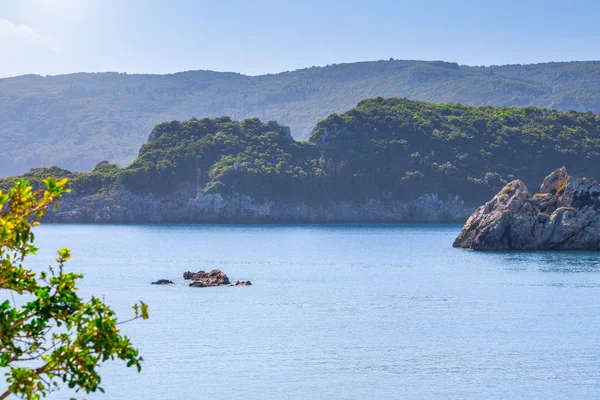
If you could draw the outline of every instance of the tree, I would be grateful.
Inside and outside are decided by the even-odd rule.
[[[7,300],[0,304],[0,367],[6,371],[5,375],[8,386],[0,396],[3,400],[12,394],[29,399],[38,399],[59,388],[61,382],[74,390],[87,393],[104,390],[100,387],[101,379],[97,371],[98,365],[110,359],[120,359],[140,370],[142,359],[127,337],[120,334],[114,311],[97,298],[93,297],[87,302],[77,295],[76,283],[83,275],[65,272],[64,264],[72,256],[67,248],[58,250],[57,267],[38,274],[22,266],[26,256],[36,253],[32,227],[38,225],[40,219],[62,194],[68,192],[65,179],[59,181],[48,178],[42,181],[45,188],[34,191],[28,180],[20,180],[6,192],[0,191],[0,290],[15,293],[24,304],[19,306]],[[141,302],[133,306],[135,315],[130,319],[148,319],[147,305]]]

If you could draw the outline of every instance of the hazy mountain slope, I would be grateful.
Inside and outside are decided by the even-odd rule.
[[[264,123],[255,118],[238,122],[226,117],[165,122],[157,125],[133,162],[125,169],[109,163],[100,163],[91,171],[74,173],[58,168],[35,169],[24,175],[37,187],[46,176],[69,177],[72,191],[63,202],[58,220],[76,222],[460,222],[467,218],[477,205],[487,200],[508,182],[518,178],[529,184],[532,191],[548,171],[563,165],[579,176],[600,176],[600,115],[589,112],[559,111],[534,107],[516,108],[427,103],[398,98],[379,98],[362,100],[356,108],[342,114],[333,114],[318,123],[308,141],[294,141],[288,128],[274,122]],[[7,189],[17,178],[0,179],[0,189]]]
[[[351,108],[363,98],[401,96],[425,101],[518,106],[531,105],[569,109],[600,111],[600,62],[559,63],[489,67],[460,67],[455,63],[389,60],[335,65],[253,77],[232,73],[194,71],[168,75],[132,75],[112,73],[80,74],[44,77],[30,75],[0,80],[0,175],[23,172],[29,168],[56,164],[74,170],[88,170],[99,161],[106,159],[123,165],[132,160],[154,125],[165,120],[228,115],[235,119],[257,117],[290,126],[294,137],[301,139],[308,137],[317,121],[334,112],[341,112]]]

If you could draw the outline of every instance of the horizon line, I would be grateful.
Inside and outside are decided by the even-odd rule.
[[[0,77],[0,80],[16,79],[26,77],[37,77],[44,78],[61,77],[74,75],[87,74],[91,75],[96,74],[110,74],[140,76],[166,76],[194,72],[205,72],[221,74],[233,74],[248,77],[257,77],[277,75],[312,69],[317,69],[328,68],[334,66],[356,64],[366,63],[389,62],[426,63],[441,62],[455,64],[462,68],[488,68],[499,67],[522,66],[544,65],[551,64],[586,63],[600,63],[600,59],[580,60],[571,60],[549,61],[526,63],[492,64],[487,65],[483,64],[478,65],[460,64],[454,61],[450,61],[438,59],[425,60],[415,59],[398,59],[391,57],[388,59],[368,60],[364,60],[334,63],[323,65],[317,65],[289,70],[257,74],[245,74],[240,72],[230,71],[221,71],[206,69],[194,69],[160,73],[147,73],[120,71],[84,71],[70,72],[58,74],[49,74],[45,75],[33,73]]]

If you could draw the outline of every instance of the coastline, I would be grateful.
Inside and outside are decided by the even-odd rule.
[[[135,194],[124,188],[120,188],[114,191],[90,196],[73,194],[64,197],[60,204],[58,211],[49,213],[45,219],[45,223],[141,224],[225,224],[229,225],[244,224],[284,225],[337,224],[463,224],[476,207],[453,195],[442,200],[437,194],[425,194],[409,201],[377,199],[327,201],[320,203],[312,203],[301,200],[286,201],[260,200],[241,194],[226,196],[219,194],[203,194],[200,189],[185,189],[174,192],[166,196],[158,196],[150,194]]]

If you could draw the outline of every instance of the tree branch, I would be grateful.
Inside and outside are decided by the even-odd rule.
[[[45,370],[49,363],[47,363],[43,365],[34,370],[35,374],[39,376],[41,374],[46,372]],[[9,390],[11,389],[7,389],[5,392],[0,395],[0,400],[4,400],[5,399],[10,395],[13,393]]]

